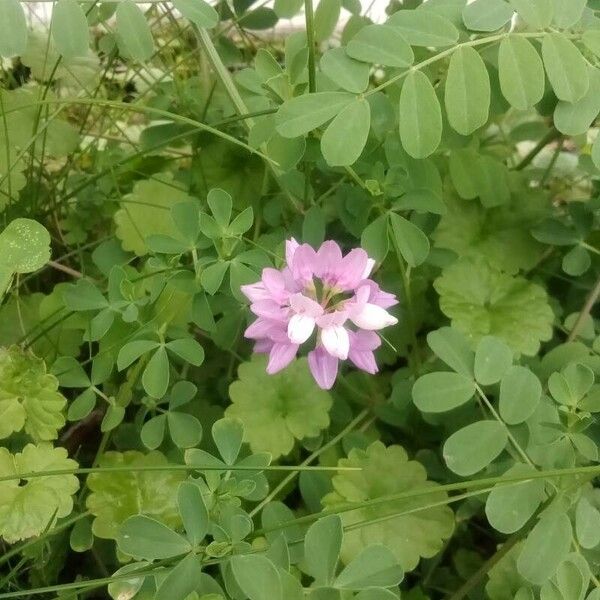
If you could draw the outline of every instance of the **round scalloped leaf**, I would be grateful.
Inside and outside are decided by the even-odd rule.
[[[58,430],[66,423],[63,411],[67,402],[63,395],[58,391],[58,380],[54,375],[47,373],[44,361],[16,346],[9,348],[0,348],[0,439],[8,437],[12,433],[22,429],[36,441],[44,441],[56,439]]]
[[[49,444],[43,443],[39,445],[27,444],[21,453],[13,455],[5,448],[0,448],[0,477],[16,476],[14,480],[0,482],[0,536],[9,543],[39,535],[48,528],[59,518],[69,515],[73,508],[72,496],[79,487],[79,479],[74,475],[67,474],[25,478],[19,477],[28,473],[67,469],[76,469],[79,465],[73,460],[68,458],[66,448],[54,448]]]
[[[0,235],[0,263],[15,273],[27,273],[35,271],[43,267],[50,258],[50,236],[46,228],[36,221],[24,218],[17,218],[10,222]]]
[[[323,498],[323,504],[329,509],[348,502],[362,502],[415,489],[431,486],[433,493],[389,502],[342,513],[341,517],[345,528],[341,557],[344,563],[348,563],[365,548],[373,544],[382,544],[392,551],[405,571],[414,570],[421,557],[430,558],[440,551],[445,540],[452,534],[454,527],[453,511],[448,506],[439,506],[408,514],[404,514],[353,529],[346,529],[351,525],[377,519],[397,513],[404,513],[418,507],[445,500],[445,492],[436,491],[437,484],[427,481],[427,474],[424,467],[417,461],[409,461],[406,451],[400,446],[394,445],[387,447],[380,442],[374,442],[365,450],[353,447],[347,458],[338,461],[339,467],[359,467],[363,470],[341,472],[332,478],[334,491]]]
[[[542,287],[521,277],[514,277],[492,267],[483,259],[462,258],[450,265],[433,284],[440,297],[440,307],[443,313],[451,319],[453,327],[464,333],[474,344],[485,335],[492,335],[502,339],[515,351],[529,356],[537,354],[541,342],[551,339],[554,316],[545,291]]]
[[[239,379],[230,385],[229,391],[232,404],[226,409],[226,416],[240,419],[244,426],[244,441],[249,444],[253,452],[269,452],[275,458],[289,453],[293,448],[296,440],[315,437],[329,425],[329,411],[332,401],[330,395],[316,385],[309,372],[307,360],[303,358],[295,361],[282,371],[274,375],[268,375],[265,370],[266,362],[263,356],[255,356],[250,362],[242,363],[239,368],[238,375]]]
[[[92,493],[87,497],[86,506],[95,517],[92,527],[93,532],[97,537],[117,539],[120,524],[132,515],[143,514],[153,518],[171,527],[178,527],[181,523],[177,508],[177,491],[179,483],[186,478],[183,470],[171,471],[134,471],[96,472],[89,475],[87,483]],[[152,452],[146,455],[136,451],[127,451],[123,453],[115,452],[108,452],[103,455],[99,463],[99,467],[141,467],[167,465],[168,461],[164,455],[159,452]]]
[[[178,238],[179,234],[171,218],[170,209],[178,203],[193,200],[183,190],[179,189],[170,174],[160,174],[149,180],[144,180],[137,182],[131,194],[125,197],[121,203],[121,208],[115,212],[116,234],[121,241],[124,250],[133,252],[139,256],[145,255],[149,251],[145,239],[152,235],[163,235]]]

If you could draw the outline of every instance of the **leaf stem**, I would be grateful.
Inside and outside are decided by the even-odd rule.
[[[305,10],[305,18],[308,52],[308,79],[309,93],[313,93],[316,92],[316,76],[315,53],[314,20],[314,13],[312,0],[304,0]]]
[[[588,296],[583,307],[578,316],[567,338],[567,342],[573,341],[579,332],[586,318],[590,313],[600,294],[600,276],[596,282],[594,287]]]

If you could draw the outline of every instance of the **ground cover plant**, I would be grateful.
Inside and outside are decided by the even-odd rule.
[[[95,1],[57,0],[45,26],[26,1],[0,1],[0,598],[211,600],[581,600],[600,600],[600,456],[600,340],[595,302],[600,294],[600,141],[596,124],[600,108],[600,1],[590,0],[396,0],[364,6],[356,0],[251,0]],[[372,20],[372,7],[386,7],[386,20]]]

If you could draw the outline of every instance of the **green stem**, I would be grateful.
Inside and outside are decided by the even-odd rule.
[[[249,514],[250,517],[255,516],[263,507],[274,499],[280,491],[284,489],[298,474],[301,468],[305,468],[323,453],[336,444],[346,435],[350,432],[367,416],[369,411],[365,409],[358,414],[345,428],[328,442],[305,459],[299,466],[297,471],[294,471],[287,476],[256,506],[252,510]]]
[[[305,12],[305,18],[308,52],[308,79],[309,93],[314,93],[316,90],[316,76],[315,53],[314,20],[313,4],[311,0],[304,0]]]

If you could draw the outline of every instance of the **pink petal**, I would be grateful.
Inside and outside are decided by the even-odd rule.
[[[268,364],[266,370],[267,374],[273,374],[285,368],[295,357],[299,346],[295,344],[289,344],[275,343],[270,352]]]
[[[282,303],[287,299],[288,295],[283,274],[279,271],[273,268],[265,268],[262,272],[262,281],[265,288],[273,300]]]
[[[273,347],[274,343],[271,339],[267,338],[261,338],[256,341],[254,345],[253,351],[260,354],[269,353]]]
[[[281,321],[276,321],[260,317],[247,328],[244,334],[245,338],[253,339],[268,338],[275,339],[281,332],[287,339],[286,330],[286,323]]]
[[[338,359],[330,355],[323,347],[319,346],[308,354],[308,362],[312,374],[319,387],[327,390],[332,388],[337,376],[338,368]]]
[[[323,243],[317,252],[316,269],[315,274],[325,282],[333,286],[337,284],[338,279],[343,273],[342,251],[336,242],[330,240]]]
[[[302,244],[295,250],[291,266],[292,274],[294,279],[301,284],[305,285],[312,281],[313,276],[315,273],[315,268],[317,260],[315,250],[307,244]]]
[[[345,310],[338,310],[333,312],[324,314],[317,318],[316,322],[319,327],[324,329],[329,327],[338,326],[342,326],[347,320],[349,315],[349,311]]]
[[[338,279],[337,286],[344,290],[350,290],[356,288],[364,278],[363,274],[366,272],[369,262],[369,258],[366,252],[362,248],[352,249],[342,260],[340,277]]]
[[[315,319],[323,314],[324,310],[321,305],[314,300],[300,293],[297,293],[290,296],[289,300],[291,309],[297,314],[303,314],[311,317]]]
[[[286,240],[285,246],[285,250],[286,262],[288,266],[291,266],[293,261],[294,255],[296,251],[300,244],[292,237],[290,240]]]
[[[256,316],[276,320],[286,320],[288,311],[288,309],[281,307],[277,302],[270,300],[261,300],[254,302],[250,305],[250,309]]]
[[[268,299],[271,297],[269,293],[264,286],[262,282],[258,282],[253,284],[242,285],[240,288],[243,294],[252,302]]]
[[[377,372],[378,368],[373,351],[381,345],[381,341],[378,335],[371,331],[360,331],[356,332],[350,332],[350,348],[348,357],[351,362],[358,368],[372,374]]]
[[[300,314],[296,314],[291,317],[288,325],[287,332],[290,341],[294,344],[301,344],[308,340],[308,339],[312,334],[315,328],[315,319],[310,316]]]

